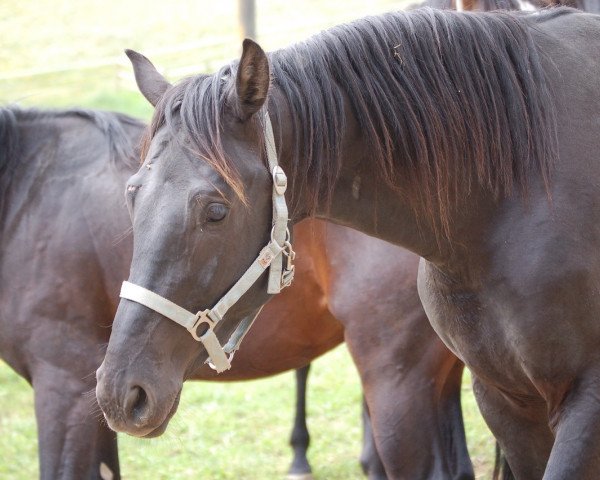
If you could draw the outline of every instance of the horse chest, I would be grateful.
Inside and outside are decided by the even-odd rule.
[[[431,269],[421,268],[419,275],[419,292],[423,305],[433,327],[444,342],[480,379],[488,379],[507,391],[537,395],[550,396],[554,386],[561,388],[579,375],[586,367],[587,361],[600,338],[600,333],[596,327],[590,328],[589,318],[600,311],[600,306],[582,296],[578,304],[574,304],[563,287],[574,282],[573,278],[547,285],[534,291],[525,288],[523,292],[504,291],[500,288],[471,291],[456,285],[449,287]],[[585,282],[581,281],[581,289],[585,289]]]
[[[427,315],[433,328],[447,346],[474,372],[495,378],[500,378],[504,376],[502,371],[508,359],[512,365],[516,363],[511,352],[499,339],[505,336],[501,327],[495,324],[486,314],[480,300],[476,294],[468,291],[455,291],[451,293],[443,292],[438,288],[427,273],[419,273],[419,294]]]

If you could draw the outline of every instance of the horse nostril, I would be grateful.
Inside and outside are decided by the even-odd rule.
[[[149,406],[148,397],[146,392],[141,386],[133,386],[127,394],[125,402],[125,410],[129,417],[130,417],[134,424],[139,425],[143,425],[146,421],[148,416]]]

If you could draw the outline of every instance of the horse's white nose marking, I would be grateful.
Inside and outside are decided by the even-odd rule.
[[[112,480],[114,479],[114,475],[111,469],[103,462],[101,462],[100,465],[99,470],[100,476],[102,480]]]

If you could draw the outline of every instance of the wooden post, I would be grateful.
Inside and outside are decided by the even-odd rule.
[[[241,39],[248,38],[256,40],[256,23],[255,0],[238,0],[239,24]]]

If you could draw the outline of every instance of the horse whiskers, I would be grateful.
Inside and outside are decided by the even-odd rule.
[[[82,397],[89,399],[91,398],[95,399],[95,387],[83,393],[82,392]]]
[[[100,418],[103,418],[104,414],[97,402],[95,392],[95,387],[86,392],[82,393],[82,397],[87,404],[87,415],[97,420]]]
[[[115,247],[117,246],[128,237],[132,234],[133,230],[133,226],[131,226],[121,233],[121,234],[117,235],[113,241],[112,246]]]

